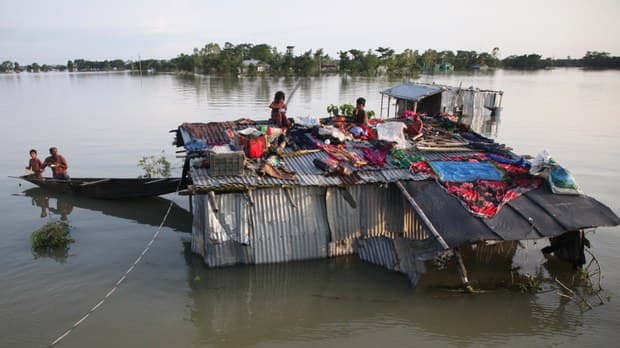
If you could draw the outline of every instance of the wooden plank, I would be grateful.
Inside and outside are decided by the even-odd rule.
[[[103,179],[90,182],[86,182],[79,185],[81,186],[88,186],[90,185],[102,183],[110,181],[111,179],[107,178],[109,179]]]

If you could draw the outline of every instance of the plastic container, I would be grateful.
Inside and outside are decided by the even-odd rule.
[[[266,149],[266,138],[263,136],[259,137],[248,139],[246,148],[246,152],[249,158],[261,158],[264,156]]]

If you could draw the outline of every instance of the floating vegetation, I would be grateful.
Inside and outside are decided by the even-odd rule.
[[[511,272],[511,284],[513,288],[523,293],[536,293],[542,290],[542,286],[544,279],[540,273],[535,275],[529,274],[522,274],[515,272]]]
[[[49,251],[52,249],[67,249],[69,244],[75,241],[69,236],[69,225],[65,222],[55,221],[53,222],[49,222],[39,229],[33,232],[31,236],[31,242],[33,250],[40,253],[40,252]]]

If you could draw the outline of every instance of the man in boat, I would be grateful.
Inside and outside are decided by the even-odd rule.
[[[29,153],[30,155],[29,165],[25,169],[30,170],[34,173],[32,175],[36,176],[38,178],[42,178],[43,169],[44,169],[42,164],[40,160],[37,156],[37,152],[35,149],[31,149]]]
[[[67,173],[68,166],[67,162],[63,156],[59,154],[56,147],[52,147],[49,149],[50,155],[44,160],[42,167],[42,171],[48,166],[52,169],[53,177],[55,179],[69,180],[69,177]]]

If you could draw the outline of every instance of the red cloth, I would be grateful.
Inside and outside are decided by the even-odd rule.
[[[368,162],[363,159],[357,154],[354,152],[348,151],[345,146],[341,145],[336,146],[334,145],[324,145],[320,147],[332,158],[337,160],[340,162],[348,162],[355,167],[358,168],[368,164]]]
[[[369,165],[380,167],[384,167],[386,163],[387,159],[388,150],[377,150],[367,147],[355,147],[362,151],[364,155],[364,159],[367,160]]]

